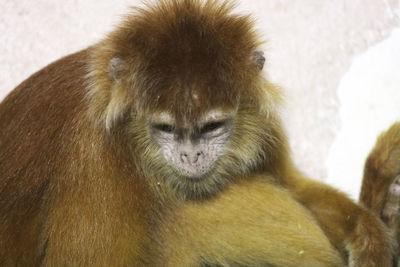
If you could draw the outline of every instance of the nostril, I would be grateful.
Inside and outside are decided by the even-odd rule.
[[[180,155],[180,159],[181,163],[188,164],[193,164],[197,163],[200,158],[202,157],[203,153],[203,152],[199,151],[201,152],[191,152],[193,153],[187,152],[181,152]]]
[[[193,158],[193,163],[197,163],[203,153],[201,152],[197,152]]]
[[[188,157],[187,153],[181,153],[180,158],[181,162],[184,163],[186,162]]]

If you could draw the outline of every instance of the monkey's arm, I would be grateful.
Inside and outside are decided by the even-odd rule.
[[[396,261],[398,256],[398,239],[397,235],[399,226],[398,213],[399,208],[400,188],[400,123],[396,122],[386,131],[379,136],[375,145],[368,157],[365,164],[363,181],[359,201],[380,217],[389,228],[393,237],[397,240],[394,260]]]
[[[305,179],[294,180],[292,189],[299,200],[313,212],[328,236],[342,250],[348,250],[350,254],[350,263],[356,266],[391,266],[389,253],[393,253],[393,262],[396,267],[398,255],[398,239],[397,234],[399,226],[398,216],[400,193],[400,123],[394,123],[387,131],[380,135],[374,148],[367,158],[365,165],[363,181],[359,200],[369,211],[355,204],[344,195],[323,184]],[[387,227],[383,226],[377,218],[381,219]],[[372,245],[362,246],[363,243]]]
[[[320,224],[325,233],[334,245],[344,254],[349,254],[349,266],[361,266],[365,267],[372,266],[391,266],[392,252],[392,242],[388,230],[382,221],[375,215],[363,207],[355,203],[344,194],[324,184],[304,178],[299,178],[292,182],[291,189],[297,199],[312,212]]]
[[[365,164],[363,182],[360,195],[360,202],[362,203],[383,219],[385,223],[389,223],[390,219],[387,213],[390,209],[394,209],[396,214],[398,207],[389,204],[397,204],[393,198],[396,194],[396,184],[400,170],[400,123],[395,123],[385,132],[379,136],[375,146],[368,157]],[[390,190],[391,184],[393,191]],[[391,208],[386,205],[392,206]]]
[[[331,244],[309,211],[293,199],[288,191],[263,179],[251,179],[232,185],[214,198],[197,203],[190,202],[183,205],[173,217],[162,228],[165,250],[169,252],[163,262],[168,266],[198,266],[199,261],[205,264],[225,266],[345,266],[338,252]]]

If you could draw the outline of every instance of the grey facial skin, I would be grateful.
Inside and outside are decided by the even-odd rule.
[[[160,147],[160,149],[167,162],[183,176],[190,179],[201,179],[211,170],[215,163],[223,152],[232,130],[233,116],[233,112],[211,111],[202,119],[198,125],[191,126],[180,128],[176,128],[174,124],[174,118],[167,113],[163,113],[156,116],[150,124],[150,131],[153,138]]]

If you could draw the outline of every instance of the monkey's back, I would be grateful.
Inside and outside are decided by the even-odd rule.
[[[60,167],[63,163],[70,142],[74,142],[73,129],[74,119],[84,106],[86,62],[89,51],[85,50],[61,59],[49,65],[31,76],[14,89],[0,104],[0,265],[5,264],[2,253],[9,256],[34,246],[39,236],[38,230],[41,226],[42,218],[46,216],[46,199],[45,195],[51,179],[57,179],[62,171]],[[21,257],[18,262],[24,263],[25,258]]]
[[[31,177],[23,187],[38,183],[40,179],[45,180],[49,174],[55,172],[56,161],[61,159],[57,156],[63,153],[54,153],[63,149],[55,139],[70,137],[72,133],[67,131],[74,118],[83,107],[85,88],[84,76],[86,72],[86,59],[89,53],[85,50],[61,59],[49,65],[31,76],[14,89],[0,104],[0,165],[1,197],[7,192],[6,181],[16,179],[20,179],[22,183],[22,177]],[[47,169],[38,168],[39,165]]]

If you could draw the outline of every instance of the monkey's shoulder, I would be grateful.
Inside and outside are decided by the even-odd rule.
[[[90,48],[88,48],[61,58],[52,63],[51,63],[33,74],[21,83],[14,89],[10,93],[0,104],[0,110],[4,109],[8,104],[12,104],[15,110],[17,105],[21,104],[25,106],[31,102],[44,102],[47,100],[53,99],[53,101],[58,101],[60,97],[65,97],[69,94],[73,94],[84,88],[87,72],[88,74],[87,66]]]
[[[72,129],[73,122],[84,108],[87,68],[87,63],[89,56],[89,50],[87,49],[62,58],[50,64],[32,75],[15,88],[0,104],[0,159],[3,163],[0,167],[0,172],[16,173],[16,168],[22,168],[31,164],[33,159],[42,160],[53,155],[60,147],[51,151],[50,147],[57,143],[56,138],[62,136],[67,140],[65,129]]]
[[[84,99],[88,69],[88,61],[90,49],[89,48],[64,57],[52,63],[33,74],[14,89],[9,94],[0,104],[0,127],[4,130],[2,134],[6,134],[4,129],[10,128],[16,128],[22,120],[36,121],[56,119],[55,116],[60,118],[75,109]]]

